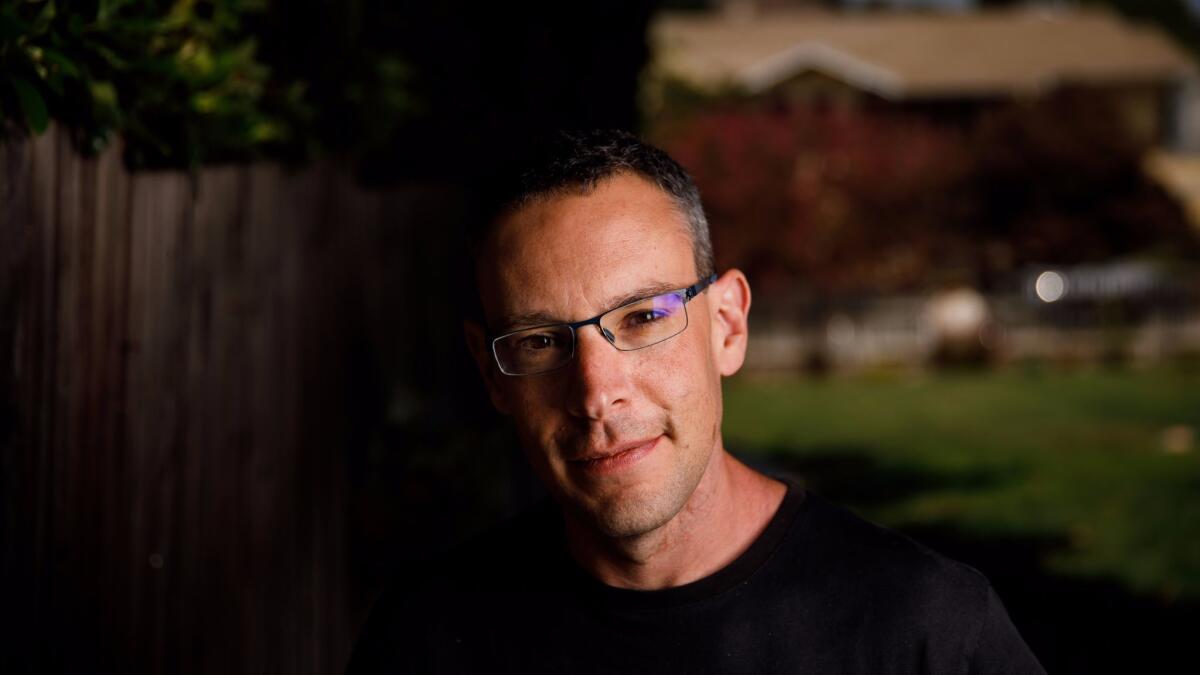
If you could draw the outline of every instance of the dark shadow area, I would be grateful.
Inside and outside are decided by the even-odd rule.
[[[640,121],[636,106],[638,75],[649,55],[645,31],[658,2],[490,3],[459,0],[438,3],[365,0],[351,4],[330,0],[298,0],[270,14],[263,30],[264,52],[283,75],[306,75],[312,82],[312,98],[322,103],[321,137],[339,139],[333,147],[358,148],[363,177],[374,184],[402,180],[447,180],[452,182],[485,177],[510,154],[521,150],[531,139],[557,128],[637,127]],[[354,63],[365,56],[397,58],[412,102],[402,121],[374,147],[360,147],[364,138],[362,123],[382,121],[357,119],[352,108],[327,105],[341,100],[346,80],[374,62]],[[329,59],[329,55],[347,55],[347,60]],[[312,49],[313,44],[327,45],[326,50]]]
[[[1020,478],[1018,468],[975,467],[965,471],[935,473],[907,465],[883,463],[866,448],[847,446],[823,446],[809,447],[801,454],[790,448],[778,446],[751,450],[746,453],[748,463],[770,474],[791,476],[812,490],[840,504],[856,507],[874,507],[902,501],[925,492],[941,489],[981,489],[994,487]]]
[[[1081,673],[1184,672],[1190,669],[1183,665],[1194,661],[1194,631],[1200,623],[1200,603],[1193,600],[1169,601],[1134,593],[1116,581],[1068,577],[1047,572],[1042,562],[1050,554],[1067,546],[1066,538],[989,536],[966,532],[950,522],[903,528],[906,534],[941,553],[971,565],[987,576],[1003,599],[1015,624],[1050,673]]]
[[[1013,621],[1049,673],[1083,673],[1182,672],[1185,664],[1194,660],[1191,638],[1200,622],[1200,602],[1193,600],[1167,600],[1133,592],[1116,581],[1070,577],[1048,571],[1044,562],[1048,556],[1069,546],[1065,535],[996,535],[967,531],[951,521],[904,527],[902,532],[938,552],[976,568],[989,579],[1004,602]],[[770,474],[791,476],[820,495],[851,509],[875,508],[897,503],[932,490],[994,487],[1021,478],[1018,471],[984,469],[952,474],[933,473],[908,465],[884,464],[860,447],[815,448],[802,452],[784,447],[750,448],[742,444],[740,456],[751,465]]]
[[[506,431],[489,405],[462,338],[463,290],[474,293],[465,234],[477,217],[482,188],[507,157],[557,128],[638,127],[638,79],[649,53],[645,33],[655,2],[515,4],[305,1],[270,4],[255,32],[263,61],[284,81],[307,81],[327,156],[303,169],[260,164],[157,173],[127,172],[117,156],[81,157],[62,130],[0,150],[0,350],[11,357],[0,373],[0,651],[6,672],[340,672],[374,596],[391,579],[502,517],[537,493]],[[348,106],[347,80],[368,65],[379,71],[353,80],[371,97],[387,57],[395,60],[408,104],[402,117],[368,105]]]

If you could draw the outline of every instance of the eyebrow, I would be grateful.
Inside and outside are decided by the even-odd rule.
[[[499,332],[503,333],[550,324],[566,324],[571,322],[541,311],[532,311],[513,314],[504,317],[500,324],[501,328]],[[672,283],[659,282],[642,286],[627,293],[608,298],[602,305],[607,309],[602,310],[600,314],[638,300],[685,288]]]

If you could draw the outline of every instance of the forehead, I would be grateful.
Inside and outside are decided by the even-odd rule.
[[[684,217],[672,198],[649,181],[631,174],[620,174],[601,181],[588,194],[568,193],[537,200],[502,219],[493,230],[479,262],[478,277],[486,319],[493,328],[510,327],[515,316],[536,316],[555,321],[578,321],[610,308],[610,303],[640,289],[683,287],[696,281],[691,238]]]

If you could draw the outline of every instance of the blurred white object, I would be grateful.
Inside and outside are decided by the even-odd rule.
[[[1040,273],[1035,282],[1035,291],[1039,299],[1047,303],[1055,302],[1065,295],[1067,288],[1066,278],[1059,272],[1052,270],[1048,270]]]
[[[926,318],[933,332],[939,340],[959,343],[979,340],[981,330],[989,320],[991,312],[984,297],[974,289],[964,287],[934,294],[927,305]]]

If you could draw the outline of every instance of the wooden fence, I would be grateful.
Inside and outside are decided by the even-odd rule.
[[[465,381],[446,283],[446,261],[454,258],[455,194],[433,185],[365,191],[331,162],[293,173],[276,166],[224,167],[188,172],[128,173],[115,148],[93,159],[78,157],[62,131],[0,146],[0,468],[0,610],[5,672],[340,673],[374,588],[355,546],[353,462],[381,409],[398,388],[443,411]]]

